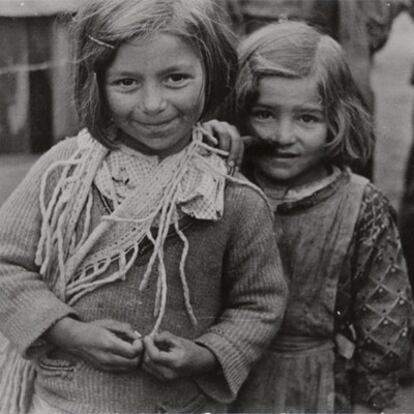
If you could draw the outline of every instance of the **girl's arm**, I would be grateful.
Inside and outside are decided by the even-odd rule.
[[[223,295],[227,296],[227,306],[216,324],[205,334],[194,341],[165,332],[144,337],[145,352],[143,360],[143,369],[162,380],[172,380],[185,377],[190,377],[197,381],[204,391],[214,399],[224,402],[231,402],[253,363],[257,360],[279,326],[286,301],[286,286],[283,277],[270,213],[262,197],[249,191],[257,197],[247,197],[233,210],[227,214],[236,216],[232,243],[227,253],[224,276]]]
[[[132,329],[128,329],[122,323],[114,321],[96,321],[89,323],[84,323],[72,318],[76,316],[74,310],[59,299],[42,279],[34,262],[40,232],[41,216],[39,205],[40,179],[53,161],[68,159],[76,147],[74,140],[69,140],[54,147],[36,163],[0,210],[0,330],[20,353],[28,357],[33,358],[44,352],[48,344],[56,345],[65,350],[74,353],[103,369],[119,369],[136,367],[142,347],[139,342],[133,343],[134,334]],[[120,339],[123,334],[128,335],[128,340]]]
[[[410,343],[410,319],[412,315],[412,301],[411,290],[396,224],[393,210],[386,198],[373,185],[368,185],[365,191],[356,230],[355,263],[356,267],[353,282],[353,323],[356,333],[356,351],[354,356],[356,376],[354,387],[354,399],[356,403],[363,403],[379,409],[392,406],[395,393],[398,387],[399,370],[406,364]]]
[[[197,382],[204,392],[214,399],[223,402],[229,402],[233,400],[253,365],[260,357],[267,347],[280,326],[287,300],[287,287],[282,268],[273,227],[273,216],[264,198],[258,191],[245,186],[228,184],[228,195],[226,199],[225,215],[231,222],[231,235],[224,258],[223,293],[225,300],[225,307],[222,314],[208,331],[195,341],[210,350],[215,356],[220,369],[207,375],[197,378]]]
[[[38,241],[40,236],[41,216],[39,201],[41,178],[47,169],[54,160],[69,158],[75,147],[63,143],[56,146],[40,158],[4,204],[0,210],[0,329],[22,355],[33,352],[38,348],[30,345],[39,345],[43,342],[36,341],[47,329],[63,317],[74,314],[73,309],[66,305],[55,296],[42,279],[34,262]]]

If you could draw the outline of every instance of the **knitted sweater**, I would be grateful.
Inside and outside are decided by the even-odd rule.
[[[101,371],[72,355],[42,346],[41,335],[63,316],[74,314],[83,321],[111,318],[127,322],[143,335],[150,332],[155,320],[153,312],[157,278],[150,276],[147,289],[140,291],[139,286],[152,250],[151,244],[141,246],[140,254],[124,280],[104,286],[84,296],[72,308],[59,300],[40,277],[34,259],[40,233],[41,219],[39,200],[40,181],[48,166],[55,161],[68,159],[75,150],[75,141],[70,139],[57,145],[41,158],[0,210],[0,329],[16,348],[26,357],[36,357],[36,392],[52,406],[70,412],[100,413],[113,412],[127,413],[154,412],[159,410],[189,412],[225,410],[226,403],[233,399],[253,364],[259,357],[279,326],[286,301],[287,292],[272,228],[272,217],[264,199],[258,191],[240,184],[228,183],[225,190],[224,213],[220,221],[195,220],[186,216],[181,222],[181,228],[190,242],[186,265],[187,282],[198,324],[192,325],[186,312],[179,271],[182,240],[171,230],[164,247],[164,257],[168,280],[168,295],[165,315],[160,329],[194,340],[213,351],[222,368],[216,373],[197,378],[189,378],[168,382],[160,381],[141,370],[115,374]],[[92,212],[92,229],[107,212],[102,199],[95,197]]]

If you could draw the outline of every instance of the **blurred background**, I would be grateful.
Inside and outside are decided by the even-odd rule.
[[[72,102],[70,78],[71,68],[68,35],[64,20],[57,17],[60,13],[75,10],[80,0],[0,0],[0,204],[6,198],[39,155],[61,139],[76,132],[77,124]]]
[[[414,23],[411,17],[406,13],[401,13],[393,22],[390,36],[384,47],[374,57],[374,62],[371,73],[371,83],[375,96],[375,117],[377,133],[377,140],[374,158],[374,181],[386,194],[394,206],[398,208],[403,187],[403,176],[409,152],[414,136],[412,128],[414,87],[410,83],[410,77],[414,68]]]
[[[0,204],[7,197],[37,157],[56,142],[75,133],[78,127],[72,103],[70,80],[71,69],[69,40],[64,20],[55,18],[63,11],[73,11],[82,0],[0,0]],[[402,12],[394,19],[390,35],[384,47],[374,55],[371,73],[371,86],[375,95],[375,119],[377,131],[377,141],[374,160],[373,180],[385,193],[397,209],[403,185],[403,175],[410,146],[413,138],[412,121],[414,88],[410,84],[410,77],[414,64],[414,22],[408,13]]]

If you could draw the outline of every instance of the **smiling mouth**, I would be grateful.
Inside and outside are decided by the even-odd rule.
[[[297,156],[297,154],[287,153],[280,153],[276,151],[273,155],[274,157],[283,159],[287,159],[296,158]]]
[[[136,122],[146,128],[158,128],[163,127],[171,123],[174,119],[175,118],[168,120],[160,122],[144,122],[138,121]]]

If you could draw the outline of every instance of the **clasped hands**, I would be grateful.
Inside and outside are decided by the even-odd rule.
[[[171,380],[184,377],[201,375],[217,369],[218,363],[213,353],[209,350],[191,340],[177,336],[168,332],[156,333],[143,337],[128,324],[113,320],[99,320],[91,322],[83,322],[69,317],[65,317],[52,326],[44,335],[45,339],[63,350],[77,356],[104,371],[123,372],[135,369],[143,369],[157,378],[163,380]]]

